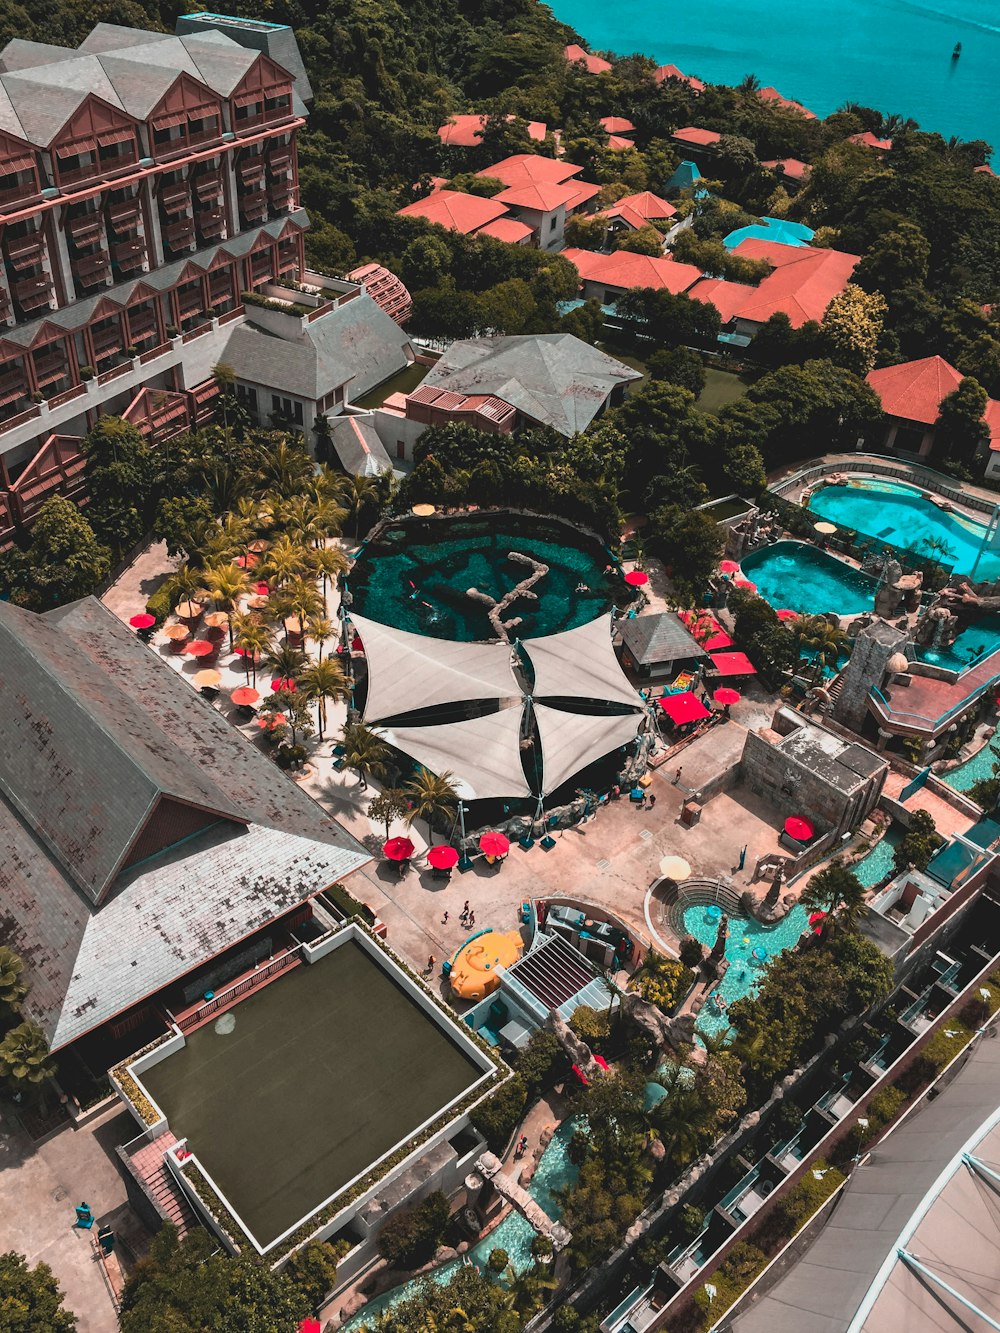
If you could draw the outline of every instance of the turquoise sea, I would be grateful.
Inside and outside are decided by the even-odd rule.
[[[812,4],[791,0],[702,0],[688,7],[659,0],[629,0],[613,7],[604,0],[553,0],[556,17],[574,27],[594,50],[609,49],[619,54],[643,53],[714,83],[737,84],[750,73],[824,117],[848,99],[917,120],[924,129],[964,139],[984,138],[1000,150],[1000,101],[995,92],[1000,73],[1000,4],[995,0],[945,0],[940,4],[898,0],[827,0]],[[963,45],[961,59],[952,62],[951,52],[958,41]]]

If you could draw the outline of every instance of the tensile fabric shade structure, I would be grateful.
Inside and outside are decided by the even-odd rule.
[[[721,573],[731,575],[740,572],[740,564],[732,559],[727,559],[721,561],[719,567]]]
[[[260,694],[258,690],[252,687],[247,686],[238,688],[231,693],[231,699],[234,704],[240,707],[252,707],[260,698]]]
[[[726,707],[731,706],[739,702],[741,698],[740,692],[729,687],[721,687],[714,692],[713,696],[716,701]]]
[[[624,581],[629,585],[635,587],[643,586],[648,583],[648,574],[640,570],[633,570],[624,575]]]
[[[510,848],[509,838],[498,832],[491,831],[483,834],[479,840],[479,848],[485,855],[500,856],[506,855]]]
[[[427,854],[428,863],[435,869],[446,870],[454,869],[459,860],[459,854],[456,849],[448,845],[442,844],[430,848]]]
[[[130,626],[138,630],[143,630],[152,628],[156,622],[156,617],[148,613],[139,613],[131,617],[129,621]]]
[[[679,882],[688,879],[691,874],[690,864],[682,857],[675,855],[668,855],[661,859],[659,866],[660,873],[665,877]]]
[[[710,716],[710,712],[692,692],[686,691],[678,694],[664,696],[658,701],[661,708],[675,725],[682,725],[701,720]]]
[[[383,846],[383,852],[387,859],[398,862],[408,859],[413,855],[415,848],[414,843],[408,838],[400,836],[388,840]]]
[[[804,842],[813,838],[815,834],[815,827],[807,817],[795,815],[785,819],[784,830],[789,836],[797,841]]]
[[[756,669],[750,660],[744,653],[737,651],[724,651],[711,654],[714,668],[721,676],[744,676],[756,674]]]

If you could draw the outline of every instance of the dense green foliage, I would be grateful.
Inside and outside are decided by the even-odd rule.
[[[0,1254],[0,1329],[5,1333],[73,1333],[77,1325],[76,1316],[63,1307],[63,1295],[49,1266],[41,1262],[30,1268],[24,1256],[12,1251]]]
[[[908,830],[894,853],[894,859],[897,870],[902,870],[911,865],[920,872],[925,870],[936,850],[943,845],[945,839],[937,832],[933,818],[927,810],[919,809],[913,813]]]
[[[450,1212],[447,1198],[439,1191],[434,1191],[415,1207],[397,1211],[381,1228],[378,1239],[379,1252],[392,1266],[406,1268],[416,1267],[432,1259],[447,1227]]]
[[[52,495],[41,507],[32,529],[30,544],[25,551],[15,547],[0,555],[0,587],[6,590],[11,601],[32,610],[42,612],[89,594],[111,573],[110,551],[98,541],[90,524],[74,502],[59,495]]]

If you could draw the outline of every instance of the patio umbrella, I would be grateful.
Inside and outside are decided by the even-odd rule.
[[[676,855],[671,855],[663,857],[659,864],[660,875],[678,882],[689,878],[691,874],[691,867],[685,859]]]
[[[201,615],[203,610],[202,604],[191,600],[186,600],[179,603],[176,609],[176,613],[180,619],[196,621]]]
[[[755,593],[757,592],[757,585],[749,580],[743,579],[736,579],[733,586],[743,591]]]
[[[260,693],[257,689],[247,686],[237,688],[232,692],[231,697],[232,702],[239,707],[252,707],[260,698]]]
[[[433,515],[436,511],[436,506],[429,503],[419,503],[411,506],[411,512],[418,517],[428,517]]]
[[[776,611],[776,614],[779,620],[787,622],[790,621],[799,619],[799,613],[790,609],[784,608]]]
[[[729,687],[721,687],[714,692],[713,697],[719,703],[727,707],[731,706],[739,702],[741,698],[741,694],[736,690]]]
[[[508,838],[499,832],[491,831],[483,834],[479,840],[479,848],[485,855],[502,856],[509,852],[510,844]]]
[[[198,671],[193,678],[193,683],[200,689],[210,689],[217,688],[221,682],[221,673],[217,670],[208,668]]]
[[[737,651],[725,651],[712,654],[713,670],[724,676],[744,676],[756,674],[756,669],[744,653]],[[712,652],[710,645],[708,650]]]
[[[822,535],[834,535],[837,531],[837,525],[826,521],[822,521],[814,524],[814,530]]]
[[[784,831],[793,839],[802,842],[810,840],[815,834],[815,828],[812,822],[805,817],[794,815],[785,820]]]
[[[286,692],[291,693],[297,691],[297,685],[295,681],[288,677],[283,677],[272,680],[271,685],[272,692]]]
[[[233,650],[236,655],[252,660],[254,664],[258,664],[261,660],[261,653],[258,651],[251,651],[241,646],[238,646]]]
[[[677,694],[663,696],[657,701],[660,707],[675,725],[681,725],[701,720],[710,716],[710,712],[691,691],[685,691]]]
[[[188,654],[195,657],[205,657],[217,653],[217,646],[213,643],[206,639],[195,639],[188,643],[184,650]]]
[[[629,585],[635,587],[639,587],[648,583],[648,574],[644,571],[635,569],[624,575],[625,582]]]
[[[129,621],[130,626],[138,630],[144,630],[152,628],[156,622],[156,617],[148,613],[139,613],[131,617]]]
[[[412,856],[415,849],[413,842],[407,837],[396,837],[387,841],[383,846],[383,852],[388,859],[399,862],[408,859]]]
[[[267,550],[270,544],[266,539],[259,538],[249,543],[248,550],[252,553],[259,554]]]
[[[458,864],[459,854],[456,849],[446,844],[442,844],[429,849],[427,856],[428,863],[435,869],[450,870]]]
[[[265,581],[259,581],[255,586],[255,591],[257,595],[264,596],[268,595],[270,591],[269,584]]]
[[[205,616],[204,622],[207,627],[214,630],[224,630],[228,627],[229,621],[229,616],[227,612],[223,611],[214,611]]]
[[[245,570],[252,569],[258,562],[258,556],[252,553],[247,553],[249,554],[238,556],[234,562],[238,568]]]
[[[727,559],[720,562],[719,568],[721,573],[726,574],[735,574],[741,571],[739,562]]]
[[[256,717],[256,723],[260,729],[273,731],[285,724],[286,718],[284,714],[278,713],[270,717]]]

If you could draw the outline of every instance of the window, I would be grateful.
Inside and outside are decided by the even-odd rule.
[[[339,404],[344,401],[344,386],[340,386],[335,390],[334,402]]]
[[[237,383],[236,388],[236,396],[256,415],[258,408],[258,398],[256,388]]]
[[[405,460],[406,455],[405,452],[405,441],[397,439],[396,444],[396,456],[398,460]]]
[[[549,227],[549,231],[551,232],[555,230],[557,225],[557,217],[553,216],[550,220]]]
[[[265,101],[265,107],[268,113],[279,111],[287,111],[290,104],[290,97],[286,92],[272,97],[267,97]]]
[[[284,398],[272,394],[272,414],[302,426],[304,420],[302,403],[288,398]]]

